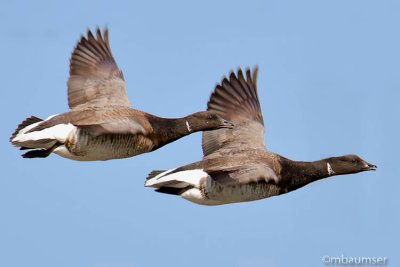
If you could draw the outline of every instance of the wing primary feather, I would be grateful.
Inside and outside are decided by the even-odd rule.
[[[108,30],[106,27],[102,35],[101,29],[97,27],[95,32],[96,36],[88,29],[86,37],[82,35],[71,56],[70,65],[70,76],[68,82],[68,102],[71,109],[89,107],[120,106],[130,107],[130,103],[126,93],[126,87],[122,72],[119,69],[112,55],[109,43]]]
[[[256,84],[258,69],[256,65],[252,73],[249,67],[244,73],[240,67],[236,73],[232,71],[229,75],[229,79],[225,77],[222,79],[221,84],[217,84],[214,91],[211,95],[207,105],[207,109],[218,112],[221,116],[235,124],[234,130],[226,131],[222,129],[210,132],[204,132],[203,137],[202,145],[204,157],[216,151],[225,146],[236,147],[240,148],[243,143],[247,143],[250,139],[255,146],[265,148],[264,137],[264,124]]]

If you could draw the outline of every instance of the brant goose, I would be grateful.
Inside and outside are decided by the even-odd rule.
[[[155,150],[182,137],[198,131],[226,128],[232,128],[232,124],[224,119],[215,111],[206,111],[198,112],[182,118],[170,119],[158,117],[139,110],[132,109],[126,91],[126,87],[122,72],[119,69],[112,55],[108,39],[108,28],[104,29],[103,37],[98,27],[96,39],[89,29],[86,37],[82,36],[72,54],[70,62],[70,76],[68,82],[68,103],[71,110],[65,113],[51,116],[45,120],[33,116],[28,118],[20,124],[10,138],[11,143],[22,150],[32,149],[21,156],[25,158],[46,157],[52,152],[66,158],[81,161],[106,160],[130,157]]]
[[[378,167],[369,163],[355,155],[349,155],[328,158],[312,162],[294,161],[272,152],[267,151],[264,142],[264,124],[256,86],[257,72],[257,66],[251,76],[250,69],[247,69],[245,78],[240,68],[237,74],[231,72],[229,79],[224,78],[221,84],[217,85],[208,103],[208,110],[216,112],[234,124],[233,130],[221,129],[203,133],[202,147],[204,155],[203,160],[181,167],[166,171],[152,171],[147,178],[144,186],[156,188],[156,192],[178,195],[190,201],[204,205],[216,205],[257,200],[290,192],[320,179],[337,175],[356,173],[364,171],[374,170]]]

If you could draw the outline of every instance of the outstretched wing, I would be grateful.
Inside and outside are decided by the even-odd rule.
[[[234,153],[235,149],[240,149],[240,147],[245,147],[248,149],[260,149],[265,150],[264,136],[265,130],[257,89],[256,83],[258,68],[255,67],[252,75],[249,68],[246,71],[246,79],[241,69],[238,70],[237,75],[233,72],[230,73],[229,79],[225,77],[220,84],[217,85],[209,100],[207,110],[217,111],[221,116],[235,125],[233,129],[222,129],[211,131],[203,132],[202,145],[204,157],[224,147],[228,148]]]
[[[104,29],[104,39],[99,28],[96,29],[96,39],[89,29],[86,37],[82,36],[72,54],[70,62],[70,76],[68,82],[68,101],[70,109],[80,109],[96,107],[113,106],[123,106],[130,107],[130,103],[126,91],[126,86],[122,73],[119,69],[112,55],[108,39],[108,28]]]

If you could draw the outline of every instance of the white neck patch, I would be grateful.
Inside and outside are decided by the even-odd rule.
[[[332,168],[330,164],[328,163],[327,162],[327,167],[328,175],[330,176],[335,174],[335,173]]]
[[[189,132],[193,131],[192,130],[189,123],[187,122],[189,121],[186,121],[186,125]]]

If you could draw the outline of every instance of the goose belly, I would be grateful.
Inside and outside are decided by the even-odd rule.
[[[211,180],[206,182],[204,190],[204,198],[210,200],[210,202],[219,202],[215,205],[223,204],[252,201],[279,195],[280,191],[279,187],[273,184],[268,184],[264,182],[253,182],[246,184],[240,184],[227,186],[223,186],[214,181]]]
[[[94,137],[79,129],[73,134],[70,136],[63,146],[53,152],[64,157],[70,158],[76,160],[87,161],[118,159],[130,157],[143,153],[150,152],[153,148],[153,142],[142,135],[102,135]]]

